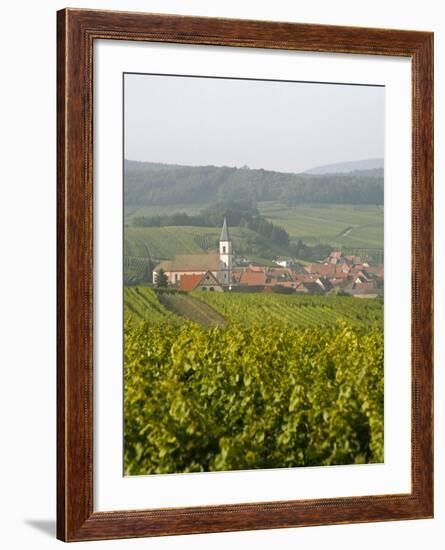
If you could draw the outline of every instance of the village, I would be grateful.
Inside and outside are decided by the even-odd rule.
[[[215,292],[270,292],[313,295],[348,295],[359,298],[375,298],[383,295],[384,283],[384,270],[382,264],[374,264],[368,259],[353,255],[345,255],[341,250],[334,250],[324,259],[311,263],[302,263],[292,258],[280,257],[273,259],[273,266],[258,265],[245,259],[235,259],[226,218],[224,220],[219,241],[219,252],[207,254],[192,254],[175,255],[173,259],[162,261],[153,272],[153,284],[160,286],[161,277],[167,287],[189,292],[196,290]]]

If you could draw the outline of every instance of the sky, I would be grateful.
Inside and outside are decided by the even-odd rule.
[[[206,165],[247,167],[288,172],[300,172],[319,166],[332,163],[384,157],[385,87],[331,84],[152,75],[125,74],[124,79],[124,151],[126,159],[153,162],[198,166]]]

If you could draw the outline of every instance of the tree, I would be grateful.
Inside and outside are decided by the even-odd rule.
[[[156,276],[155,284],[157,288],[166,288],[168,284],[168,278],[164,270],[165,269],[160,268]]]

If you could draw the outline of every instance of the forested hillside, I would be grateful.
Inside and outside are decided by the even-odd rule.
[[[383,204],[383,175],[381,171],[357,171],[347,174],[331,174],[319,175],[284,173],[258,169],[206,166],[197,167],[138,162],[126,160],[124,168],[125,174],[124,199],[126,209],[139,208],[145,205],[192,204],[203,204],[221,201],[265,201],[278,200],[290,206],[303,203],[374,204]]]

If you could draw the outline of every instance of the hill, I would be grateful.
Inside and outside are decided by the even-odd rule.
[[[306,171],[305,174],[319,175],[336,174],[359,173],[363,175],[370,175],[381,176],[383,175],[384,163],[383,159],[368,159],[356,161],[350,161],[318,166]]]
[[[313,203],[367,204],[383,204],[383,176],[378,173],[363,174],[358,172],[316,175],[310,174],[297,174],[246,168],[203,166],[185,166],[140,162],[126,160],[124,164],[124,203],[126,220],[138,210],[148,207],[171,205],[207,204],[220,201],[249,201],[254,202],[275,200],[290,204]]]

